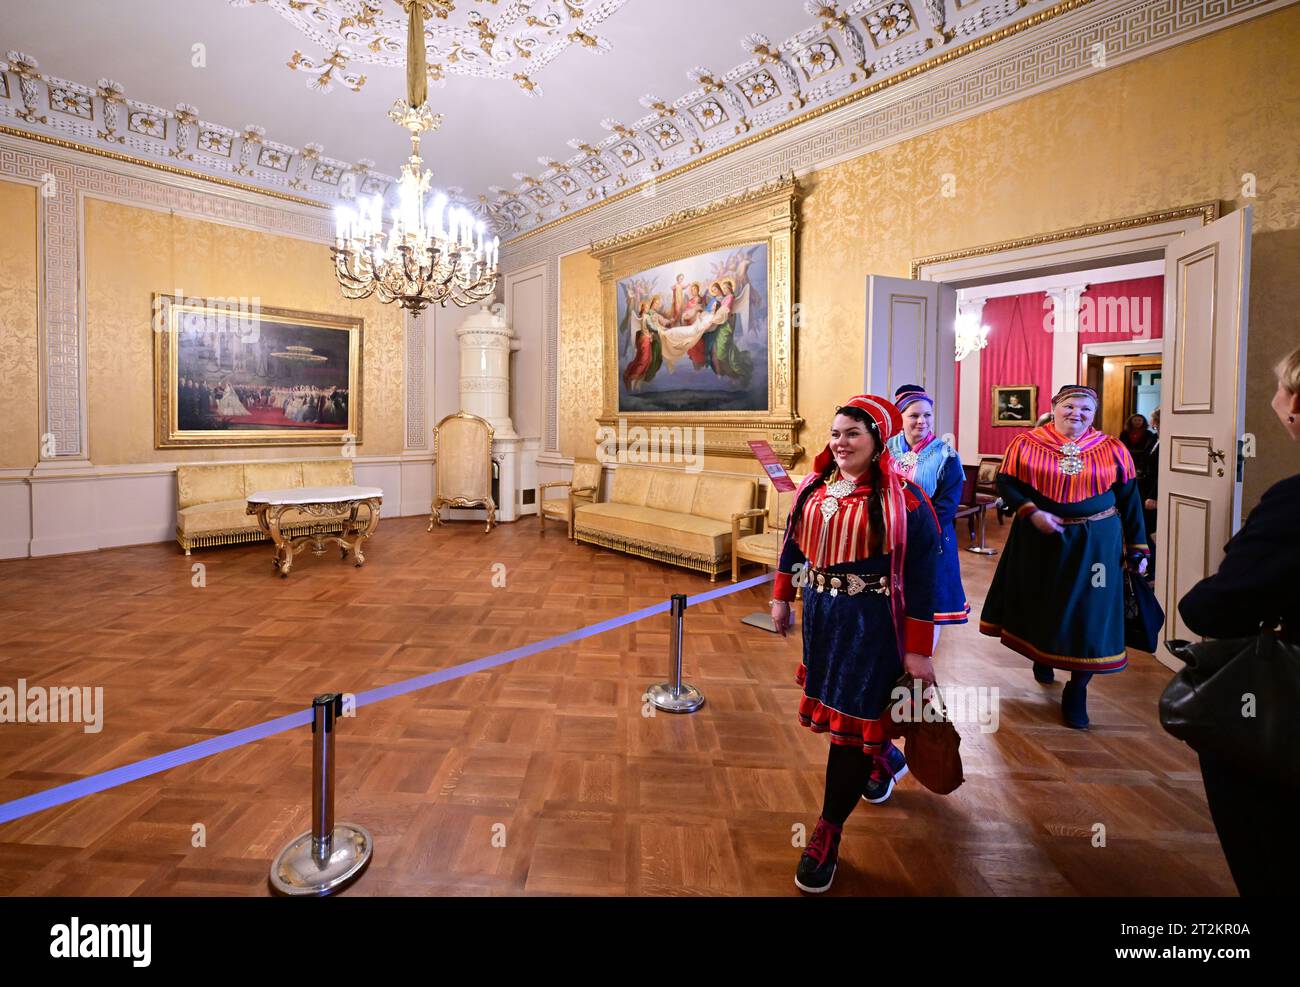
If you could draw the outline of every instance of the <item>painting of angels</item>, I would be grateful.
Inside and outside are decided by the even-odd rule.
[[[640,271],[617,282],[619,412],[688,411],[767,411],[768,320],[767,313],[768,243],[760,242],[710,251]]]

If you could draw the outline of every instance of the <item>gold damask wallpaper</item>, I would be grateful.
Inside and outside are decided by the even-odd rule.
[[[1255,206],[1251,282],[1247,426],[1259,436],[1260,456],[1247,472],[1246,503],[1253,504],[1268,485],[1300,467],[1300,460],[1267,407],[1276,385],[1269,368],[1278,355],[1300,342],[1293,289],[1300,262],[1300,70],[1300,7],[1293,6],[1243,24],[808,175],[801,215],[798,296],[803,312],[795,338],[799,412],[807,422],[800,440],[808,452],[795,470],[807,469],[836,405],[860,390],[867,274],[908,277],[912,258],[1215,199],[1223,201],[1225,213],[1248,204]],[[591,353],[585,326],[567,319],[595,289],[595,266],[587,278],[575,262],[561,282],[561,338]],[[561,435],[570,443],[588,431],[589,388],[599,388],[597,381],[566,377],[560,380]],[[1254,175],[1258,196],[1242,195],[1246,174]],[[562,447],[566,455],[590,455],[590,444]],[[1260,66],[1268,66],[1268,85],[1260,82]]]
[[[0,468],[29,468],[37,461],[39,451],[38,376],[38,294],[37,189],[33,186],[0,181],[0,287],[0,422],[7,423],[0,431]]]
[[[256,296],[263,306],[364,317],[363,442],[356,447],[359,455],[401,454],[404,434],[403,323],[400,309],[373,301],[350,302],[340,297],[326,246],[89,198],[85,207],[85,236],[90,459],[98,465],[178,461],[177,451],[153,449],[153,346],[150,299],[154,291],[182,291],[189,296]],[[184,461],[283,458],[289,452],[300,458],[337,455],[337,450],[268,448],[184,450]]]
[[[602,413],[603,336],[601,323],[602,309],[599,261],[585,251],[561,257],[560,262],[561,299],[560,303],[558,353],[559,446],[565,456],[592,457],[596,442],[596,420]]]

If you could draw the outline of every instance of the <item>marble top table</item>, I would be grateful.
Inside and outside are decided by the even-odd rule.
[[[382,488],[350,485],[344,486],[295,488],[254,492],[247,497],[247,514],[256,515],[259,526],[275,544],[274,567],[284,579],[289,575],[295,556],[310,545],[315,555],[324,555],[326,542],[335,542],[340,546],[342,560],[352,551],[356,567],[364,565],[363,544],[377,528],[383,493]],[[287,512],[293,512],[292,518],[295,528],[303,524],[301,515],[322,519],[322,528],[293,538],[286,538],[281,530],[281,518]],[[344,523],[341,531],[336,530],[340,520]]]

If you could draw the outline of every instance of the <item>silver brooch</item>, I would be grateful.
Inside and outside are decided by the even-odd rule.
[[[856,485],[853,481],[842,479],[829,485],[826,489],[826,495],[819,507],[824,520],[828,522],[840,506],[839,499],[846,496],[853,491]]]
[[[919,454],[915,451],[908,451],[897,456],[896,460],[903,471],[911,473],[919,460]]]
[[[1067,442],[1062,445],[1059,466],[1060,471],[1065,475],[1070,476],[1079,474],[1083,469],[1082,450],[1075,442]]]

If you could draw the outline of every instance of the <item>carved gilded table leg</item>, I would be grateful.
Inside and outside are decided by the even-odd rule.
[[[265,503],[249,504],[248,513],[256,515],[259,526],[275,545],[275,558],[273,564],[283,578],[287,578],[296,555],[310,546],[316,556],[324,554],[328,542],[339,544],[342,561],[346,561],[348,552],[352,552],[356,566],[361,567],[365,561],[362,545],[376,530],[379,518],[380,497],[312,503],[278,504]],[[285,538],[281,526],[281,517],[289,509],[315,517],[335,517],[346,512],[346,522],[342,531],[337,535],[318,530],[311,531],[296,538]],[[366,518],[360,521],[360,508],[366,507]]]
[[[364,528],[356,532],[356,537],[352,547],[356,567],[361,567],[365,560],[362,548],[363,543],[370,538],[377,526],[379,518],[378,502],[372,499],[358,503],[353,507],[351,516],[354,522],[360,505],[365,504],[368,513]]]

